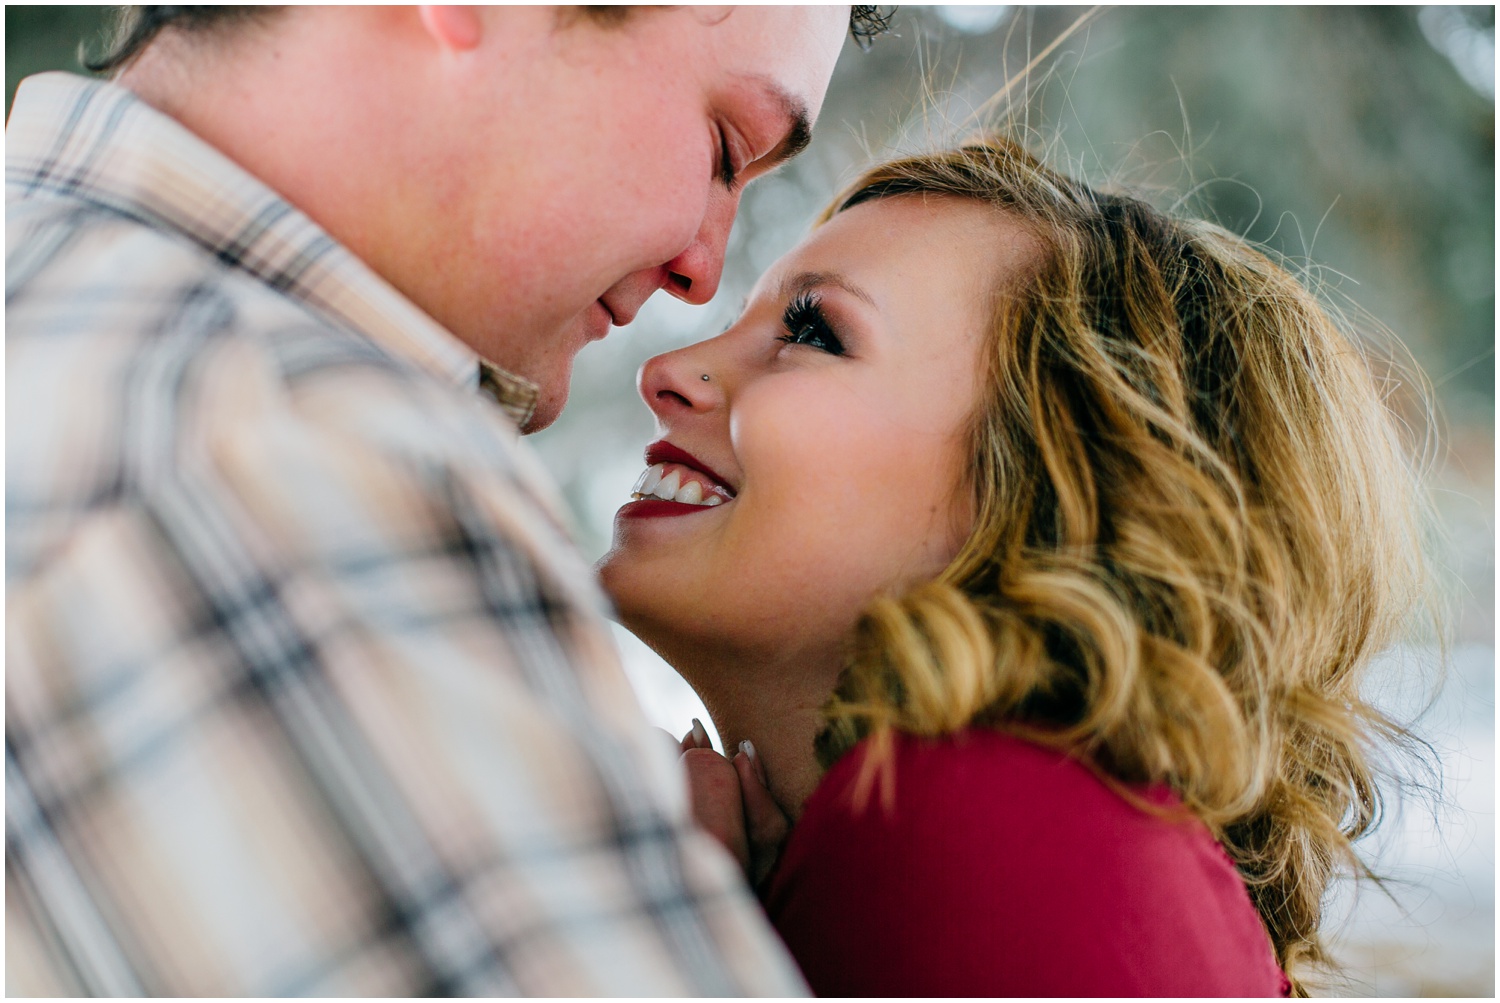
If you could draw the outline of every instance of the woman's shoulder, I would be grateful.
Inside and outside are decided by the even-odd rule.
[[[1265,934],[1235,868],[1208,832],[1164,790],[1122,792],[1067,753],[992,731],[970,730],[939,740],[896,735],[887,771],[872,780],[863,767],[874,750],[862,743],[833,766],[803,810],[768,894],[767,909],[819,994],[882,993],[956,994],[1189,995],[1278,993],[1281,981]]]
[[[1085,762],[1062,751],[997,731],[972,729],[936,740],[896,734],[885,769],[870,771],[865,768],[875,749],[863,742],[833,766],[806,805],[796,828],[805,841],[840,840],[855,835],[874,853],[900,854],[900,868],[937,886],[973,887],[975,882],[1014,887],[1045,879],[1054,903],[1107,892],[1117,896],[1135,888],[1159,898],[1177,889],[1197,899],[1206,885],[1233,898],[1246,898],[1245,890],[1231,862],[1205,828],[1165,789],[1124,788],[1109,783]]]
[[[1103,800],[1114,793],[1086,762],[1066,752],[1008,733],[978,728],[971,728],[938,739],[891,732],[889,756],[890,769],[881,797],[888,813],[904,814],[903,807],[946,808],[944,793],[956,786],[969,790],[975,781],[1007,793],[1054,800],[1078,798]],[[882,757],[871,739],[860,743],[832,766],[814,797],[829,807],[865,801],[861,779],[868,761]]]
[[[1165,788],[1141,788],[1112,784],[1085,761],[1066,752],[1009,734],[986,729],[969,729],[950,736],[929,739],[894,732],[887,768],[868,771],[866,767],[878,751],[868,741],[860,743],[830,769],[803,811],[816,822],[823,817],[861,819],[861,824],[901,832],[923,831],[931,836],[960,838],[964,830],[986,829],[986,845],[993,846],[996,836],[1009,843],[1028,833],[1082,839],[1107,836],[1110,842],[1127,830],[1149,838],[1148,845],[1134,840],[1126,849],[1143,853],[1158,841],[1216,846],[1204,828]],[[1004,823],[1003,831],[989,830],[994,823]]]

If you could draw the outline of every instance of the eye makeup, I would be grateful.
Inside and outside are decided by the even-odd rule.
[[[789,302],[783,314],[782,323],[786,333],[777,339],[791,345],[805,345],[836,356],[845,354],[843,343],[834,332],[824,315],[820,298],[814,291],[802,291]]]

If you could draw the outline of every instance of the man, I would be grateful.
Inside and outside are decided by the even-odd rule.
[[[576,351],[629,319],[658,288],[694,304],[713,296],[741,187],[805,145],[850,16],[848,9],[250,8],[138,8],[123,25],[112,84],[52,74],[22,83],[7,128],[7,990],[17,994],[326,995],[502,994],[787,995],[803,987],[724,853],[688,822],[681,775],[644,726],[601,621],[602,599],[562,529],[553,492],[514,438],[557,416]]]

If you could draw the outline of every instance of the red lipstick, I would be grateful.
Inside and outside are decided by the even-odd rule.
[[[689,504],[655,498],[646,498],[627,503],[618,510],[617,515],[623,518],[650,518],[682,515],[712,511],[709,507]]]
[[[691,468],[705,475],[716,484],[722,487],[732,496],[736,493],[734,488],[712,469],[689,453],[666,440],[660,440],[647,446],[645,454],[645,462],[648,467],[660,463],[677,463]]]
[[[722,477],[693,455],[665,440],[661,440],[650,445],[646,450],[645,459],[648,468],[664,463],[686,468],[711,481],[717,494],[715,502],[732,500],[736,492]],[[685,503],[653,497],[644,497],[626,504],[617,512],[620,518],[649,518],[686,515],[701,512],[717,506]]]

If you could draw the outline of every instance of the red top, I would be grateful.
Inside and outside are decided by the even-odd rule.
[[[1246,889],[1225,852],[1196,818],[1152,815],[1126,801],[1086,768],[1063,754],[993,732],[973,730],[941,741],[897,736],[893,811],[886,812],[876,783],[862,812],[854,804],[855,782],[867,748],[863,743],[835,764],[805,805],[767,892],[767,912],[818,996],[1277,996],[1290,991]],[[1147,799],[1166,806],[1180,803],[1166,790],[1152,790]]]

